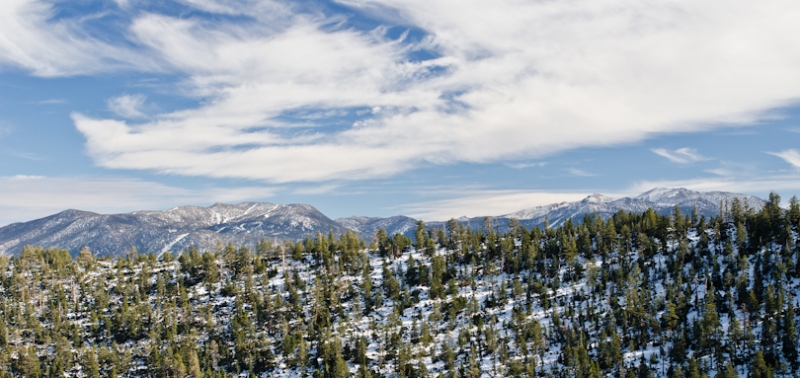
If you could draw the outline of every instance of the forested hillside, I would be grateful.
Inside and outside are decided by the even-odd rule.
[[[117,258],[98,258],[86,249],[74,259],[67,250],[26,247],[18,257],[0,257],[0,376],[169,377],[302,377],[534,377],[764,377],[800,376],[796,306],[800,282],[800,245],[798,241],[800,203],[793,197],[787,210],[779,207],[779,196],[774,193],[759,212],[736,200],[722,205],[722,213],[711,218],[675,209],[671,215],[619,212],[612,217],[587,216],[550,227],[528,229],[512,218],[505,233],[496,232],[491,217],[476,231],[451,220],[444,229],[428,228],[419,220],[414,240],[379,230],[370,246],[353,233],[319,235],[299,243],[261,241],[252,249],[231,244],[206,251],[190,248],[177,256],[136,253]]]

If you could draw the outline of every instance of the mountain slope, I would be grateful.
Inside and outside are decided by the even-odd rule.
[[[530,232],[522,235],[492,232],[486,239],[464,229],[439,242],[425,240],[425,250],[364,248],[347,236],[307,243],[308,249],[285,254],[279,244],[262,254],[240,249],[233,257],[225,253],[185,254],[180,260],[120,257],[106,260],[83,254],[72,260],[64,250],[33,248],[12,263],[0,257],[0,303],[5,312],[0,320],[0,376],[7,377],[256,377],[260,378],[343,377],[683,377],[795,377],[800,370],[797,299],[800,295],[800,264],[796,264],[800,232],[800,206],[791,206],[783,216],[769,207],[744,215],[744,222],[686,222],[665,233],[658,227],[643,227],[638,217],[595,223],[601,233],[557,226],[555,232]],[[221,227],[248,219],[251,213],[272,215],[281,208],[232,205],[228,214],[197,208],[151,215],[184,222],[215,223]],[[379,218],[340,219],[354,227],[376,226]],[[655,224],[669,224],[671,215],[655,215]],[[577,206],[606,201],[593,197]]]
[[[691,214],[695,206],[699,215],[709,217],[720,213],[720,204],[724,201],[730,204],[736,197],[742,202],[742,206],[747,206],[755,210],[760,210],[766,201],[757,197],[743,194],[724,192],[699,192],[681,188],[674,189],[662,188],[656,188],[635,197],[625,197],[618,199],[599,194],[593,194],[580,201],[558,203],[530,208],[507,214],[494,217],[493,224],[499,231],[504,231],[510,219],[516,217],[524,227],[544,226],[546,218],[549,222],[549,226],[556,226],[571,218],[578,222],[587,214],[591,215],[596,214],[606,220],[620,210],[635,213],[641,213],[652,207],[658,214],[669,214],[677,205],[684,214]],[[469,225],[472,229],[480,228],[483,224],[485,216],[459,219],[459,223]],[[428,227],[444,227],[446,222],[430,222]]]
[[[310,205],[295,204],[285,205],[257,202],[248,202],[237,204],[215,204],[208,207],[184,206],[162,211],[138,211],[126,214],[105,215],[77,210],[68,210],[42,219],[0,227],[0,253],[17,254],[26,244],[68,249],[74,254],[87,245],[95,254],[114,255],[125,253],[132,246],[143,252],[181,251],[193,245],[202,250],[214,250],[218,242],[251,245],[263,238],[296,240],[314,236],[319,232],[326,234],[332,231],[338,235],[348,230],[357,232],[362,239],[371,241],[376,232],[383,227],[390,235],[400,233],[413,238],[417,220],[404,216],[395,216],[386,218],[357,216],[332,220]],[[509,220],[516,217],[524,227],[543,226],[548,218],[550,226],[556,226],[571,218],[580,222],[585,214],[595,214],[606,219],[619,211],[641,213],[650,207],[662,214],[669,214],[676,205],[687,215],[696,207],[699,214],[709,217],[718,213],[723,200],[730,203],[737,197],[748,207],[759,210],[766,201],[749,195],[721,192],[698,192],[685,189],[656,188],[638,196],[616,199],[596,193],[580,201],[558,203],[526,209],[494,217],[492,226],[499,231],[506,231]],[[459,218],[458,223],[477,229],[482,227],[485,217]],[[426,222],[426,228],[445,228],[446,222]]]
[[[18,223],[0,228],[0,253],[16,254],[26,245],[38,245],[63,248],[75,253],[87,245],[93,253],[103,255],[118,255],[124,253],[133,246],[143,252],[180,251],[193,245],[202,250],[213,250],[218,242],[245,245],[253,244],[262,238],[299,239],[318,232],[327,233],[331,231],[338,234],[347,230],[311,206],[299,204],[283,205],[268,203],[241,203],[236,205],[216,204],[209,207],[183,206],[163,211],[139,211],[126,214],[104,215],[74,210],[68,210],[45,218],[24,223]]]

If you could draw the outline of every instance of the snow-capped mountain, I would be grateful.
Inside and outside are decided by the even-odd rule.
[[[533,226],[544,226],[546,218],[551,226],[556,226],[571,218],[580,222],[586,214],[592,215],[596,214],[606,220],[620,210],[635,213],[641,213],[652,207],[657,213],[662,214],[670,213],[677,205],[684,214],[691,214],[695,207],[699,215],[712,216],[719,213],[721,204],[726,201],[729,207],[734,198],[738,198],[744,206],[760,211],[766,201],[757,197],[749,195],[725,192],[701,192],[680,188],[675,189],[665,188],[655,188],[635,197],[625,197],[617,199],[600,194],[593,194],[579,201],[571,202],[562,202],[520,210],[516,212],[498,216],[494,216],[493,224],[496,229],[503,231],[512,217],[518,219],[522,225],[529,228]],[[485,216],[469,218],[458,218],[458,222],[476,229],[482,227]],[[428,227],[444,227],[445,222],[430,222]]]
[[[611,197],[600,194],[593,194],[578,202],[564,202],[520,210],[516,212],[500,216],[502,218],[515,218],[523,220],[542,218],[551,214],[556,214],[560,212],[581,211],[590,213],[596,211],[601,211],[609,207],[605,204],[615,201]]]
[[[726,203],[730,206],[734,198],[738,198],[743,205],[759,211],[766,201],[754,196],[725,192],[699,192],[681,188],[674,189],[664,188],[655,188],[635,197],[626,197],[615,199],[599,194],[593,194],[580,201],[555,204],[531,208],[500,216],[507,219],[514,218],[524,221],[523,224],[539,225],[544,223],[545,217],[548,217],[551,225],[556,225],[571,218],[579,220],[586,214],[596,214],[604,218],[608,218],[620,210],[627,212],[641,213],[650,208],[661,214],[668,213],[677,205],[684,214],[690,214],[696,208],[699,215],[711,216],[719,213],[721,204]]]
[[[321,232],[326,233],[332,231],[338,234],[347,230],[310,205],[297,204],[283,205],[268,203],[242,203],[233,205],[217,203],[209,207],[183,206],[163,211],[137,211],[132,213],[107,215],[75,210],[69,210],[44,218],[24,223],[16,223],[0,229],[0,253],[17,254],[26,245],[34,245],[63,248],[75,253],[87,245],[93,253],[103,255],[116,255],[124,253],[134,246],[138,251],[159,253],[166,250],[180,251],[193,245],[201,249],[213,250],[219,241],[224,244],[231,242],[238,245],[251,245],[263,238],[272,239],[298,239]]]
[[[660,206],[673,206],[677,204],[678,206],[690,208],[696,204],[699,212],[708,211],[718,212],[720,203],[726,202],[730,205],[734,198],[738,198],[742,202],[742,206],[747,206],[755,210],[761,209],[766,201],[757,197],[748,195],[717,191],[707,192],[699,192],[681,188],[676,189],[662,188],[655,188],[634,198],[658,204]]]
[[[310,205],[297,204],[283,205],[268,203],[247,202],[238,204],[216,204],[208,207],[184,206],[162,211],[138,211],[130,213],[106,215],[76,210],[69,210],[44,218],[24,223],[17,223],[0,228],[0,253],[17,254],[26,245],[64,248],[76,253],[86,245],[95,253],[102,255],[116,255],[124,253],[134,246],[141,252],[181,251],[193,245],[202,250],[213,250],[218,244],[232,242],[237,245],[251,245],[262,239],[297,240],[332,231],[337,235],[349,230],[357,232],[362,239],[370,241],[379,229],[384,228],[389,235],[400,233],[413,238],[417,220],[404,216],[395,216],[386,218],[357,216],[332,220]],[[681,188],[675,189],[656,188],[638,196],[616,199],[596,193],[580,201],[558,203],[526,209],[494,217],[494,228],[503,232],[511,218],[517,218],[524,227],[542,226],[547,218],[552,227],[572,218],[580,222],[585,214],[596,214],[606,219],[621,210],[640,214],[650,207],[662,214],[670,212],[676,205],[685,213],[690,214],[695,206],[700,215],[710,216],[718,213],[722,202],[730,203],[738,197],[743,205],[756,210],[761,209],[765,201],[754,196],[723,192],[697,192]],[[482,227],[485,216],[470,218],[458,218],[458,222],[476,229]],[[445,227],[446,221],[425,223],[428,229]]]
[[[528,238],[502,233],[492,242],[475,243],[471,234],[455,233],[451,242],[426,241],[424,251],[413,247],[386,254],[378,248],[352,248],[350,237],[338,237],[334,248],[263,254],[186,254],[184,259],[99,259],[84,255],[70,261],[61,254],[36,248],[11,263],[0,260],[0,302],[11,316],[0,317],[0,371],[4,377],[100,377],[209,376],[275,378],[328,377],[654,377],[777,377],[800,371],[797,300],[800,295],[800,271],[793,246],[800,245],[797,208],[787,210],[786,223],[761,223],[775,214],[764,208],[761,212],[746,212],[744,223],[721,225],[709,222],[682,232],[667,233],[640,226],[637,216],[622,220],[598,233],[548,233]],[[168,227],[202,227],[206,230],[247,235],[252,228],[236,226],[285,216],[291,223],[314,212],[303,205],[241,204],[106,216]],[[592,210],[607,214],[618,206],[667,205],[729,199],[727,195],[672,190],[649,192],[639,198],[612,199],[595,194],[581,201],[519,211],[514,215],[534,217]],[[378,227],[412,231],[413,218],[339,218],[338,223],[368,233]],[[55,229],[73,223],[77,228],[99,214],[69,211],[39,223]],[[609,242],[626,238],[625,229],[637,231],[633,243]]]

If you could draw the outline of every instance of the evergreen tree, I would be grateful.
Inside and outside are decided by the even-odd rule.
[[[773,376],[772,371],[765,361],[763,353],[760,350],[755,353],[751,365],[751,369],[748,378],[772,378]]]
[[[86,374],[88,378],[100,378],[100,371],[99,364],[96,351],[92,348],[88,348],[85,353],[86,357]]]
[[[42,377],[43,374],[41,362],[34,347],[32,346],[19,351],[19,356],[17,362],[18,365],[16,370],[22,377],[38,378]]]
[[[790,301],[789,305],[784,314],[783,325],[783,333],[782,348],[784,357],[789,363],[793,371],[797,370],[800,366],[800,362],[798,362],[798,353],[797,332],[794,321],[794,316],[795,312],[793,303]]]
[[[58,376],[71,375],[98,376],[220,377],[233,375],[270,376],[287,369],[321,378],[348,376],[371,377],[390,372],[402,378],[426,376],[431,362],[441,377],[482,376],[657,377],[670,367],[668,377],[737,376],[737,366],[753,377],[781,376],[798,372],[798,347],[793,298],[797,295],[793,279],[798,271],[797,199],[786,209],[776,208],[776,195],[766,207],[758,211],[735,199],[719,216],[683,215],[680,208],[665,216],[649,209],[641,214],[618,212],[609,218],[587,214],[580,223],[567,220],[547,228],[526,228],[511,219],[507,230],[490,218],[482,226],[450,220],[444,229],[427,229],[420,221],[414,245],[420,253],[408,253],[411,241],[401,234],[376,233],[376,242],[369,248],[352,232],[322,235],[301,241],[257,242],[254,250],[229,243],[209,252],[188,247],[175,262],[166,252],[160,261],[153,253],[130,252],[116,258],[98,257],[85,250],[73,259],[68,250],[25,247],[19,256],[0,256],[0,376]],[[657,343],[662,349],[647,360],[623,359]],[[377,284],[371,268],[384,259]],[[543,327],[536,314],[543,310],[549,318]],[[384,306],[384,294],[393,300]]]
[[[728,361],[723,370],[721,374],[721,378],[738,378],[738,374],[732,363]]]

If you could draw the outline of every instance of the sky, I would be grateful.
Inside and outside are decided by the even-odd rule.
[[[8,0],[0,1],[0,225],[32,220],[71,208],[106,213],[249,201],[311,204],[330,217],[406,215],[431,221],[463,216],[499,215],[538,205],[577,200],[596,192],[616,197],[636,195],[658,186],[727,191],[766,197],[773,190],[785,200],[800,193],[800,67],[800,3],[794,0],[670,0],[666,1],[606,0],[349,0],[327,1],[180,0],[176,1]]]

